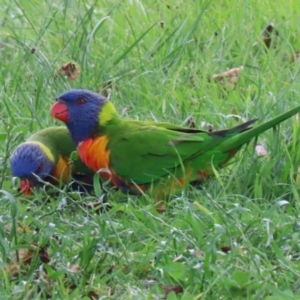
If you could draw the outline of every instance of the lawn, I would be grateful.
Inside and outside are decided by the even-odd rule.
[[[12,179],[9,168],[9,157],[16,146],[39,129],[62,124],[50,118],[50,108],[58,95],[71,88],[85,88],[108,95],[123,117],[142,120],[168,121],[181,125],[187,125],[187,119],[193,117],[196,127],[215,130],[232,127],[246,120],[257,118],[260,124],[298,105],[300,89],[299,79],[300,63],[296,54],[300,49],[300,2],[290,0],[282,1],[249,1],[117,0],[74,1],[2,0],[0,14],[0,98],[0,155],[1,159],[0,178],[0,299],[182,299],[186,300],[209,299],[300,299],[300,217],[299,177],[295,173],[300,165],[300,153],[297,142],[300,131],[297,117],[292,118],[264,134],[244,148],[226,168],[216,171],[216,176],[199,186],[192,186],[187,190],[172,196],[164,213],[158,213],[155,209],[153,199],[146,195],[138,197],[108,190],[108,194],[104,195],[96,184],[95,194],[87,195],[67,191],[63,186],[55,191],[40,188],[30,197],[19,196],[16,179]],[[213,76],[243,65],[236,82],[214,80]],[[93,208],[91,204],[101,201],[105,196],[113,208]],[[62,69],[69,62],[75,65],[76,71],[67,77]],[[262,145],[266,155],[260,155],[255,149],[255,143]],[[264,29],[268,27],[270,35],[269,40]]]

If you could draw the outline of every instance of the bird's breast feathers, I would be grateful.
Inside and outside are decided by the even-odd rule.
[[[51,175],[55,178],[59,180],[62,180],[63,183],[67,183],[70,178],[71,168],[68,157],[60,156],[59,155],[58,161]]]
[[[95,138],[90,138],[80,143],[77,150],[80,157],[83,162],[90,168],[96,172],[103,168],[109,169],[109,162],[110,152],[107,148],[108,140],[107,136],[103,135]]]

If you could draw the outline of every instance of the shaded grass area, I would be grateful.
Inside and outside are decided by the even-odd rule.
[[[62,189],[53,194],[40,189],[30,198],[18,197],[8,169],[8,159],[13,148],[36,130],[55,124],[49,114],[50,107],[60,93],[71,88],[84,88],[104,92],[104,83],[111,83],[111,99],[123,116],[135,119],[169,121],[182,125],[189,116],[193,116],[198,127],[203,122],[212,124],[214,130],[234,126],[243,120],[258,117],[261,123],[299,104],[299,62],[291,59],[300,48],[298,19],[300,7],[295,1],[275,2],[245,1],[236,4],[231,1],[87,1],[23,1],[2,1],[0,44],[1,177],[0,226],[0,278],[1,299],[83,299],[161,299],[167,294],[167,299],[297,299],[299,295],[299,197],[298,178],[293,177],[299,160],[297,119],[286,121],[277,128],[262,135],[259,139],[269,153],[267,157],[257,157],[251,144],[234,162],[201,187],[193,187],[172,197],[164,214],[158,214],[148,196],[139,198],[110,190],[108,201],[114,208],[100,212],[86,207],[87,202],[97,202],[102,195],[90,196],[67,193]],[[225,88],[210,79],[212,75],[240,65],[245,66],[236,86]],[[56,72],[70,60],[80,67],[80,74],[73,82]],[[273,21],[279,34],[273,38],[271,48],[267,49],[262,38],[263,29]],[[233,109],[242,120],[238,121],[230,116]],[[293,145],[288,148],[288,141],[293,137]]]

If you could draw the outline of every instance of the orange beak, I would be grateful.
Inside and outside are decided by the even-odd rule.
[[[69,118],[68,110],[67,105],[59,101],[58,101],[52,106],[51,110],[51,114],[52,118],[55,118],[64,122],[68,122]]]
[[[21,180],[20,187],[21,191],[24,195],[28,195],[32,194],[31,188],[33,187],[33,182],[30,180],[29,180],[23,179],[25,180]]]

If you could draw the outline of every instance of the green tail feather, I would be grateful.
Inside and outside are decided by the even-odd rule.
[[[230,150],[236,147],[242,146],[242,145],[247,143],[253,138],[257,136],[267,130],[273,127],[287,119],[300,112],[300,106],[295,107],[295,108],[288,111],[278,116],[273,119],[266,122],[255,127],[245,131],[232,137],[224,141],[220,146],[221,146],[223,151],[225,152]]]

